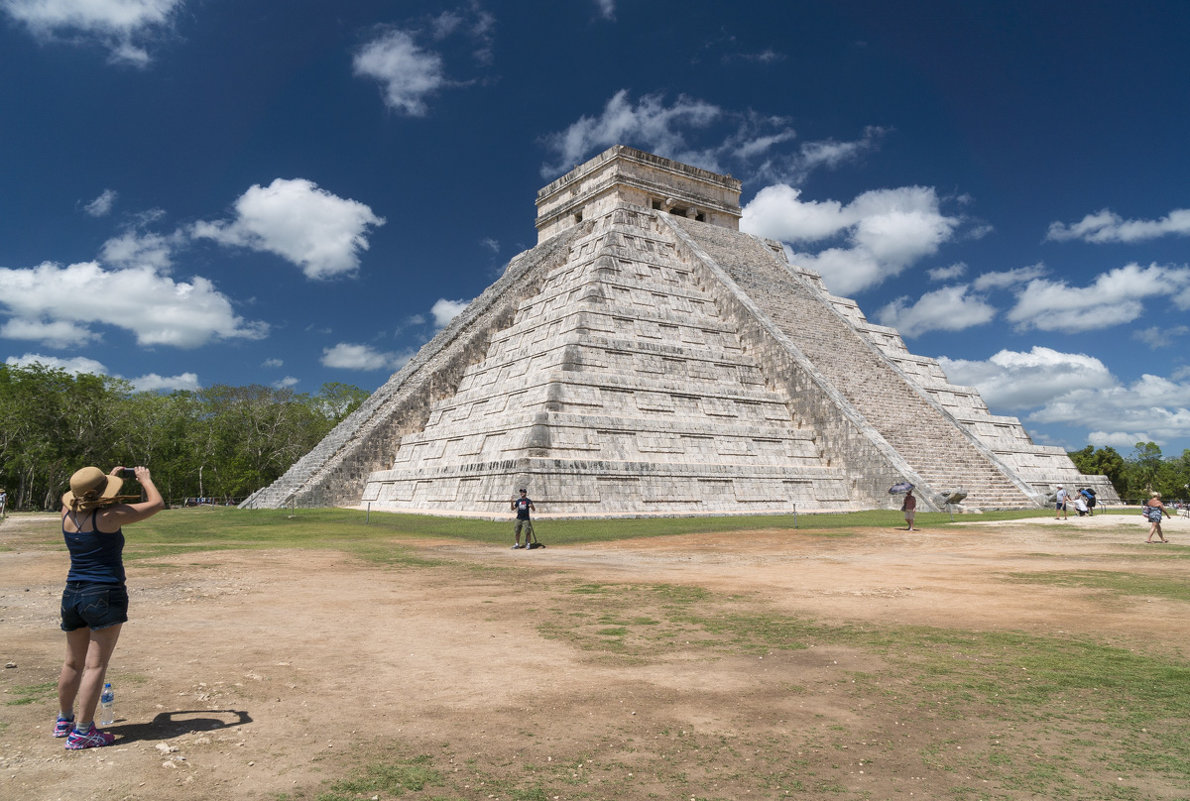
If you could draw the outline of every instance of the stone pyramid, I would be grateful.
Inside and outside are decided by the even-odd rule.
[[[959,491],[965,508],[1038,507],[1055,485],[1094,487],[1107,502],[1116,497],[1105,477],[1081,475],[1061,448],[1034,445],[1016,418],[991,415],[974,388],[950,385],[936,361],[910,354],[895,329],[869,324],[853,301],[829,295],[818,274],[789,265],[780,244],[738,232],[740,184],[738,180],[618,145],[574,169],[537,193],[539,245],[510,260],[503,275],[280,480],[246,500],[244,507],[344,505],[451,515],[505,516],[515,490],[525,486],[543,516],[615,516],[766,513],[896,507],[888,487],[904,480],[917,485],[924,508],[937,508]]]

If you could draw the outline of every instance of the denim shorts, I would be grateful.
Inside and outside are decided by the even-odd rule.
[[[76,630],[85,626],[94,631],[110,627],[127,621],[129,600],[126,588],[123,584],[103,584],[87,582],[69,581],[66,585],[61,602],[61,629],[67,632]]]

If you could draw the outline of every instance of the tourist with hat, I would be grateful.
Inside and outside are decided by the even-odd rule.
[[[1158,537],[1158,542],[1163,543],[1168,542],[1162,531],[1161,524],[1164,517],[1172,517],[1166,509],[1162,501],[1160,492],[1152,491],[1149,499],[1144,505],[1144,512],[1146,519],[1151,523],[1147,543],[1153,543],[1154,534]]]
[[[164,508],[164,501],[145,466],[130,468],[116,467],[107,475],[95,466],[75,471],[70,480],[70,490],[62,496],[62,533],[72,561],[61,603],[61,629],[66,632],[67,650],[58,685],[60,711],[54,729],[54,737],[66,737],[66,749],[75,750],[112,744],[116,736],[98,730],[93,722],[108,666],[123,624],[127,620],[128,600],[122,556],[124,541],[123,526],[144,520]],[[141,496],[120,496],[125,478],[134,478],[144,488],[143,501],[126,503]],[[75,713],[75,700],[80,704]]]
[[[1069,496],[1063,485],[1058,484],[1055,499],[1055,504],[1056,514],[1055,519],[1068,519],[1068,513],[1067,504]]]

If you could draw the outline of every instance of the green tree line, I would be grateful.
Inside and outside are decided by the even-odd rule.
[[[1166,501],[1190,499],[1190,449],[1184,450],[1180,457],[1164,457],[1159,446],[1151,442],[1136,442],[1132,453],[1127,459],[1111,447],[1094,448],[1089,445],[1082,449],[1068,454],[1078,469],[1085,474],[1101,474],[1107,476],[1123,501],[1136,502],[1147,500],[1151,491],[1160,492]]]
[[[219,385],[200,390],[163,393],[134,390],[129,382],[111,377],[71,373],[38,365],[22,367],[0,365],[0,487],[8,492],[9,510],[55,510],[74,470],[92,464],[106,471],[116,465],[146,465],[152,470],[154,481],[170,503],[180,503],[185,497],[208,497],[223,501],[238,500],[275,480],[368,397],[368,392],[353,386],[330,382],[312,395],[258,385],[236,386]]]

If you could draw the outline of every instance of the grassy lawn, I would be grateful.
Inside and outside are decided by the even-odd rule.
[[[1190,602],[1190,575],[1156,576],[1118,571],[1085,569],[1075,570],[1009,574],[1009,579],[1017,582],[1098,589],[1114,594],[1151,597]],[[1175,550],[1175,558],[1185,558],[1185,554]],[[1158,559],[1166,555],[1158,554]]]
[[[326,548],[367,551],[370,542],[442,537],[474,542],[501,543],[511,540],[512,517],[499,521],[323,508],[315,509],[242,511],[231,507],[200,507],[167,510],[137,525],[126,546],[126,559],[200,550],[283,548]],[[725,517],[537,520],[536,525],[544,541],[553,544],[578,544],[648,537],[716,532],[742,532],[775,529],[796,529],[831,536],[849,536],[863,527],[892,528],[905,526],[900,511],[878,510],[857,512]],[[918,513],[917,523],[931,528],[946,528],[955,523],[1042,518],[1049,514],[1047,510],[1011,510],[952,516],[947,513]],[[1107,510],[1107,514],[1134,515],[1124,510]]]
[[[426,538],[446,538],[493,544],[511,541],[512,518],[497,521],[398,514],[339,509],[257,510],[246,511],[225,507],[169,509],[131,528],[124,555],[129,559],[205,550],[288,548],[323,548],[340,549],[365,555],[377,545]],[[732,517],[538,520],[536,526],[543,540],[549,544],[578,544],[648,537],[716,532],[741,532],[776,529],[796,529],[825,536],[851,536],[856,531],[867,527],[894,528],[905,524],[899,511],[882,510],[847,513]],[[1009,520],[1046,516],[1045,510],[1016,510],[954,516],[954,522]],[[952,525],[949,513],[921,513],[917,517],[918,524],[936,529]]]

